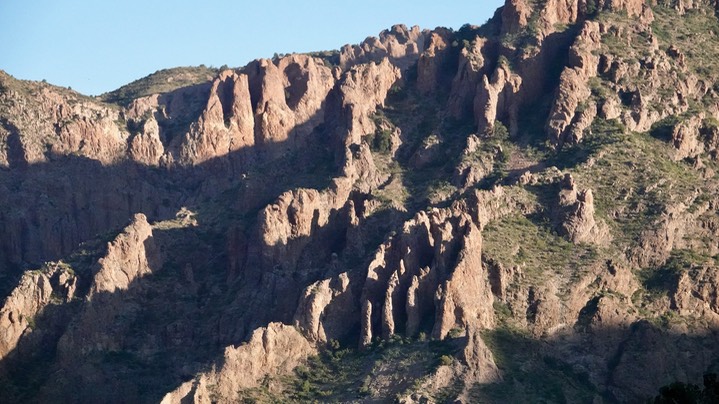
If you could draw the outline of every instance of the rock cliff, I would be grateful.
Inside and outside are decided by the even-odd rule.
[[[0,310],[1,316],[0,325],[3,331],[0,343],[0,359],[14,351],[20,339],[32,333],[35,327],[34,322],[36,316],[40,315],[44,308],[49,305],[67,302],[73,299],[76,289],[77,280],[74,273],[65,266],[62,262],[46,264],[44,269],[23,275],[18,285],[5,300]]]
[[[89,97],[45,83],[20,81],[0,72],[0,384],[7,402],[96,402],[379,401],[392,396],[403,402],[627,402],[647,400],[673,381],[698,383],[705,372],[716,372],[717,286],[719,103],[711,61],[719,57],[716,1],[508,1],[486,24],[428,30],[398,25],[341,50],[261,59],[235,69],[176,69],[161,71],[101,97]]]

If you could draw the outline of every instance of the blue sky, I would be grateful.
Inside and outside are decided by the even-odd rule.
[[[448,3],[433,1],[392,1],[364,0],[360,2],[346,2],[339,0],[298,1],[270,0],[248,2],[215,0],[194,1],[138,0],[0,0],[0,68],[20,79],[41,80],[64,86],[92,95],[103,93],[163,68],[204,64],[210,66],[242,66],[255,58],[270,57],[275,53],[303,52],[338,48],[347,43],[360,43],[366,36],[374,35],[396,23],[431,28],[438,26],[458,28],[465,23],[482,24],[503,4],[502,0],[465,0]]]

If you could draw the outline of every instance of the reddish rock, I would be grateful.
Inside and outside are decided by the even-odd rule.
[[[180,385],[177,389],[165,395],[160,403],[167,404],[178,404],[191,400],[196,403],[227,402],[235,401],[239,392],[244,389],[258,387],[265,376],[275,376],[287,374],[309,357],[316,354],[316,350],[294,327],[278,323],[271,323],[266,327],[260,328],[254,331],[248,342],[236,347],[232,346],[225,348],[223,364],[217,368],[199,375],[193,380]]]
[[[71,269],[64,262],[49,263],[41,270],[26,273],[15,288],[5,300],[0,308],[0,360],[13,353],[21,339],[34,332],[35,325],[33,325],[36,317],[40,316],[45,308],[52,303],[59,304],[72,300],[76,289],[77,279]],[[53,303],[54,299],[61,300]]]

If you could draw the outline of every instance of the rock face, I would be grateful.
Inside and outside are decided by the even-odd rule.
[[[370,114],[374,112],[378,106],[382,106],[389,90],[392,86],[401,76],[400,70],[391,64],[389,59],[384,59],[378,64],[372,63],[360,65],[349,70],[343,77],[339,84],[339,90],[341,102],[341,114],[346,120],[348,134],[345,139],[345,146],[352,144],[360,144],[362,136],[374,132],[375,128],[374,122],[370,118]]]
[[[424,31],[399,25],[339,51],[259,59],[239,69],[162,71],[96,99],[44,83],[22,82],[0,72],[0,320],[0,381],[5,402],[95,402],[380,401],[393,396],[409,402],[552,402],[647,401],[664,385],[677,381],[696,383],[719,359],[715,343],[719,308],[716,271],[719,234],[717,159],[719,155],[719,97],[713,84],[719,79],[705,62],[719,56],[715,1],[646,1],[509,0],[486,25]]]
[[[415,26],[410,29],[403,25],[395,25],[391,29],[380,32],[379,38],[373,37],[368,37],[361,45],[345,45],[340,52],[340,66],[344,71],[355,65],[380,60],[385,57],[389,58],[393,63],[403,69],[407,68],[414,63],[425,50],[425,45],[428,35],[428,31],[421,31],[419,27]]]
[[[237,347],[229,347],[225,350],[223,364],[217,369],[199,376],[194,380],[185,383],[172,392],[165,395],[161,402],[165,404],[181,403],[191,400],[196,403],[229,402],[233,402],[241,390],[258,386],[264,377],[288,373],[304,360],[317,352],[309,342],[293,327],[275,323],[270,323],[267,328],[257,329],[247,343]]]
[[[583,133],[591,124],[597,114],[596,105],[586,103],[591,94],[589,87],[589,80],[597,74],[598,57],[593,54],[600,48],[599,24],[592,22],[586,22],[575,43],[570,49],[570,65],[562,72],[557,94],[547,124],[547,132],[552,143],[559,146],[565,143],[578,143],[583,138]]]
[[[33,332],[35,327],[33,323],[36,316],[40,315],[45,307],[54,303],[53,299],[59,302],[67,302],[74,298],[76,287],[76,277],[69,268],[61,263],[48,263],[44,270],[25,274],[20,281],[19,284],[5,300],[0,311],[0,329],[2,333],[0,340],[0,361],[17,347],[18,343],[22,337]]]
[[[478,92],[474,102],[474,109],[479,131],[481,132],[488,131],[494,128],[495,120],[509,118],[510,122],[516,122],[518,111],[517,105],[511,102],[513,96],[519,92],[522,82],[522,78],[511,72],[508,66],[503,64],[495,70],[490,79],[488,76],[484,76],[482,81],[479,85]]]
[[[123,294],[128,294],[128,290],[138,288],[134,285],[161,267],[162,259],[153,240],[151,227],[143,214],[136,214],[132,221],[113,241],[108,243],[105,255],[99,259],[86,297],[87,301],[83,311],[75,319],[69,330],[59,339],[58,346],[60,360],[71,364],[77,357],[96,352],[116,351],[121,350],[125,336],[112,328],[116,317],[131,315],[138,308],[126,304]]]
[[[191,126],[190,132],[186,134],[180,150],[180,160],[194,164],[198,164],[212,158],[224,156],[255,144],[254,123],[253,111],[250,100],[249,83],[246,75],[239,75],[232,71],[224,71],[213,81],[206,107],[196,124]]]
[[[571,175],[567,174],[561,184],[558,206],[559,225],[561,232],[565,235],[574,243],[587,243],[604,244],[608,241],[609,237],[608,229],[606,224],[596,222],[594,215],[594,197],[591,189],[579,191]]]
[[[506,214],[500,206],[506,209],[512,206],[501,191],[478,194],[473,205],[460,204],[444,210],[435,210],[431,214],[421,213],[403,225],[403,231],[380,246],[368,268],[361,294],[357,294],[350,285],[351,279],[347,273],[315,284],[306,289],[294,321],[311,339],[323,342],[343,336],[358,320],[343,314],[360,313],[361,345],[368,345],[375,337],[388,338],[399,332],[414,336],[421,331],[431,333],[435,338],[444,339],[451,330],[479,329],[491,327],[495,321],[492,306],[493,299],[487,273],[481,258],[481,226],[499,215]]]
[[[145,275],[152,273],[152,263],[155,264],[158,259],[152,245],[152,230],[144,214],[136,214],[132,221],[116,239],[108,244],[106,256],[100,259],[98,270],[95,274],[89,294],[90,300],[95,295],[103,293],[112,293],[120,289],[128,289],[133,281]]]

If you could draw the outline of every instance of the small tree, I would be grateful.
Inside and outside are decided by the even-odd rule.
[[[392,132],[387,129],[376,132],[373,140],[371,145],[373,150],[380,153],[389,153],[391,150],[391,142]]]
[[[585,14],[588,15],[592,15],[596,14],[598,10],[596,0],[587,0],[585,6]]]

